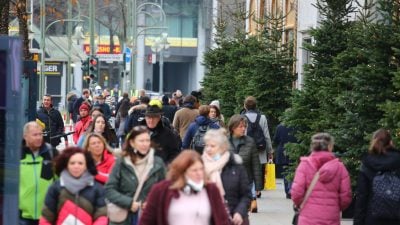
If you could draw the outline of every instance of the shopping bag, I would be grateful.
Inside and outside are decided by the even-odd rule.
[[[265,178],[264,189],[269,190],[274,190],[276,189],[276,185],[275,168],[275,164],[273,163],[268,163],[265,168]]]

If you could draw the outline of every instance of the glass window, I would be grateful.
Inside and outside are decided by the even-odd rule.
[[[169,37],[192,38],[197,38],[197,28],[199,9],[199,1],[187,0],[164,0],[163,7],[167,17],[168,31]]]

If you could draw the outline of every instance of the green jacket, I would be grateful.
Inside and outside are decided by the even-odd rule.
[[[138,177],[135,172],[133,168],[125,162],[123,157],[118,158],[114,165],[113,169],[109,177],[108,181],[105,185],[106,195],[106,199],[111,202],[119,206],[130,210],[135,192],[138,186]],[[162,159],[154,155],[154,163],[152,168],[149,173],[148,177],[144,184],[140,193],[137,201],[144,202],[146,201],[146,198],[153,184],[165,179],[166,169]],[[120,224],[130,224],[134,213],[130,212],[126,221]],[[110,222],[110,224],[116,224],[111,222]]]
[[[39,154],[36,158],[34,156],[29,148],[25,146],[22,147],[22,151],[20,163],[19,192],[19,208],[22,218],[37,220],[41,217],[41,212],[48,187],[53,183],[55,176],[52,169],[52,159],[54,155],[54,151],[50,145],[43,143],[39,150]]]

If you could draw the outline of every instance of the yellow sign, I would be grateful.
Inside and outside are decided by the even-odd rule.
[[[182,38],[172,37],[168,37],[167,40],[170,45],[170,47],[197,47],[197,38]],[[156,38],[154,37],[148,37],[146,38],[145,39],[145,45],[151,47],[154,43]]]

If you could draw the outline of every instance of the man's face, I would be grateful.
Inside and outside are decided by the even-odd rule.
[[[26,143],[27,146],[32,150],[38,150],[42,144],[43,140],[43,136],[42,129],[38,126],[31,126],[28,130],[24,135],[24,139]]]
[[[42,102],[44,107],[46,108],[50,108],[52,103],[52,101],[51,97],[47,96],[44,96],[43,98],[43,102]]]
[[[87,92],[82,95],[86,98],[84,99],[88,99],[90,95],[89,92]]]
[[[154,115],[149,116],[145,116],[146,123],[148,128],[151,129],[155,128],[161,119],[161,115]]]

